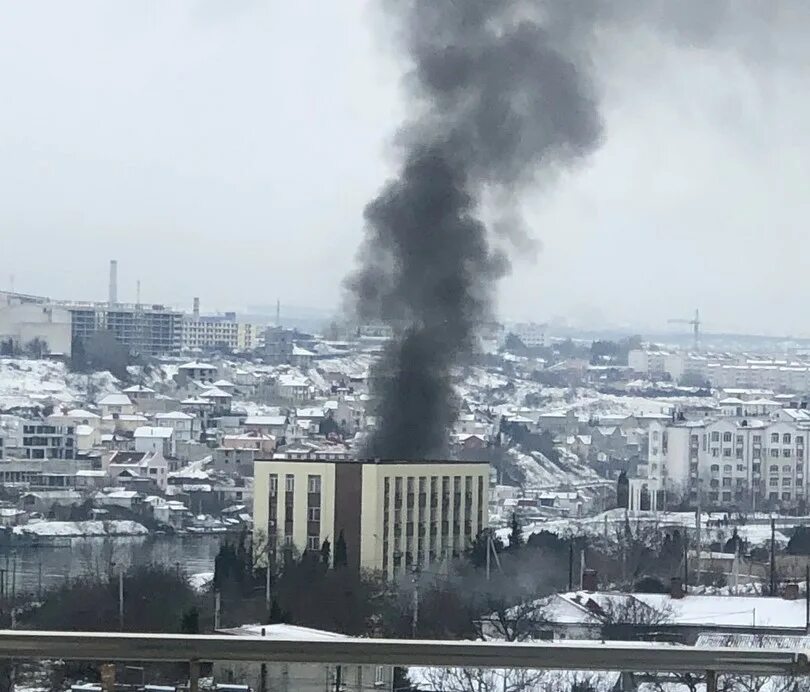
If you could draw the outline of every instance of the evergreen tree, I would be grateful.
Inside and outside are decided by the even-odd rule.
[[[509,544],[510,550],[516,550],[521,548],[524,543],[524,539],[521,527],[516,512],[513,511],[510,525]]]
[[[199,611],[196,607],[192,607],[185,611],[184,610],[181,620],[181,632],[187,634],[199,634]]]
[[[325,539],[322,544],[320,552],[321,557],[321,561],[324,567],[328,568],[330,564],[331,554],[331,545],[329,540]]]
[[[343,531],[341,530],[335,545],[334,558],[334,568],[337,569],[348,565],[347,547]]]
[[[268,617],[268,624],[273,624],[282,623],[286,620],[283,612],[279,605],[277,600],[274,598],[271,603],[270,611]]]

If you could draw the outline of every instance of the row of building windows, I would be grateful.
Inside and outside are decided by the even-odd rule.
[[[781,438],[782,444],[791,444],[793,436],[789,433],[782,433]],[[711,442],[720,442],[721,434],[719,431],[713,431],[710,438]],[[732,432],[724,432],[722,435],[722,442],[731,442],[733,438]],[[771,433],[770,440],[772,444],[778,444],[780,441],[780,433]],[[795,444],[802,447],[804,443],[804,435],[795,435]],[[762,435],[756,433],[753,437],[753,444],[762,444]],[[736,442],[739,446],[744,443],[744,435],[737,434],[736,437]],[[691,435],[690,440],[693,446],[698,444],[698,435]]]

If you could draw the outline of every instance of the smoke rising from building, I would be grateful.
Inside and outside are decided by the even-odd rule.
[[[717,34],[730,7],[721,2],[708,14],[704,2],[656,3],[551,2],[514,0],[387,0],[383,3],[412,66],[406,76],[412,115],[397,134],[403,162],[399,173],[365,209],[366,230],[357,270],[347,279],[360,319],[384,321],[394,327],[396,338],[387,346],[372,375],[378,425],[365,452],[379,457],[424,458],[442,455],[446,451],[447,432],[457,413],[451,378],[453,369],[474,350],[477,328],[491,317],[494,283],[509,271],[508,258],[485,224],[514,241],[523,237],[517,200],[527,185],[591,154],[601,142],[602,126],[596,91],[591,79],[592,41],[596,31],[643,25],[667,37],[704,43]],[[734,30],[754,37],[764,26],[758,5],[747,2],[742,13],[734,11]]]

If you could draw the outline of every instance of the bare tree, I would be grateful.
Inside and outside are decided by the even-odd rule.
[[[671,621],[673,612],[671,606],[664,604],[659,607],[653,606],[632,595],[616,595],[602,599],[599,603],[594,602],[595,613],[602,621],[602,636],[606,639],[617,639],[630,640],[649,633],[650,629]]]
[[[420,677],[424,680],[424,687],[445,692],[527,692],[540,689],[543,676],[543,671],[519,669],[446,668],[444,669],[432,668],[423,670]]]

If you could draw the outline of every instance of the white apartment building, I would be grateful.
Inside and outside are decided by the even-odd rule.
[[[530,322],[528,323],[516,323],[511,325],[507,328],[506,333],[511,333],[518,337],[525,346],[529,348],[537,348],[546,346],[546,324],[541,324]]]
[[[468,549],[477,535],[488,523],[489,464],[484,462],[435,461],[429,462],[344,459],[345,460],[275,458],[256,459],[254,467],[254,518],[255,544],[274,556],[285,547],[294,547],[300,552],[319,549],[326,538],[331,542],[334,557],[336,542],[342,534],[346,545],[349,568],[380,570],[389,577],[403,574],[416,567],[425,568]]]
[[[225,348],[235,351],[246,351],[256,349],[262,341],[263,328],[252,324],[237,321],[234,314],[230,313],[225,316],[184,316],[182,326],[182,349],[187,350],[218,348]]]
[[[748,418],[732,415],[706,421],[652,422],[649,429],[649,454],[646,475],[651,487],[660,487],[688,500],[695,506],[749,509],[766,506],[792,507],[806,500],[807,441],[810,434],[810,417],[805,410],[785,409],[765,418]]]
[[[709,382],[714,388],[760,388],[774,391],[805,392],[810,391],[810,362],[773,359],[758,359],[711,356],[686,352],[675,352],[656,350],[634,349],[628,353],[628,365],[634,373],[653,379],[666,375],[676,382],[686,375],[693,375]]]

